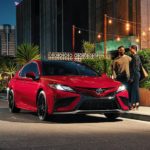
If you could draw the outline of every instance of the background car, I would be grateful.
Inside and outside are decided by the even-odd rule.
[[[120,112],[129,110],[128,103],[128,93],[124,85],[117,81],[115,81],[105,75],[101,75],[101,76],[92,69],[86,65],[78,62],[70,61],[32,61],[27,64],[23,66],[9,82],[8,94],[9,108],[12,113],[16,113],[23,109],[35,112],[37,112],[38,116],[40,120],[46,120],[49,115],[56,114],[62,114],[95,113],[103,113],[107,118],[114,119],[119,117]]]

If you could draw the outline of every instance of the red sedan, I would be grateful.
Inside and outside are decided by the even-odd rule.
[[[65,114],[88,113],[103,113],[107,118],[114,119],[119,117],[120,112],[129,110],[128,103],[128,93],[126,87],[119,82],[113,80],[105,75],[101,75],[101,76],[92,69],[86,65],[78,62],[68,61],[32,61],[27,64],[23,66],[9,82],[8,94],[9,108],[12,113],[16,113],[23,109],[35,112],[37,112],[38,116],[40,120],[46,120],[49,115],[56,114]]]

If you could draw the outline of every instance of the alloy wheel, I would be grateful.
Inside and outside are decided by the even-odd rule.
[[[46,101],[45,93],[43,91],[41,92],[40,93],[38,97],[37,107],[37,111],[39,119],[43,121],[47,119],[48,114],[47,111],[48,109]]]

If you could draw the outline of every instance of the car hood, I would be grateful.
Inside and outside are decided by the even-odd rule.
[[[103,77],[97,77],[81,76],[44,76],[46,77],[42,77],[41,79],[46,81],[50,83],[57,83],[70,86],[73,87],[91,88],[102,88],[117,87],[122,83],[115,81],[108,77],[107,76]]]

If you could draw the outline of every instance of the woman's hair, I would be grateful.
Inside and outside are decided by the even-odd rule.
[[[129,48],[135,49],[137,52],[137,46],[135,45],[133,45]]]

